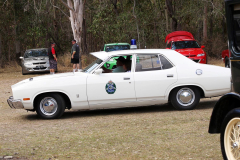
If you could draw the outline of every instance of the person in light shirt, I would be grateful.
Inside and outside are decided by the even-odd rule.
[[[117,67],[116,68],[112,70],[108,69],[103,66],[102,68],[105,74],[106,73],[112,73],[125,72],[124,67],[123,69],[123,65],[126,60],[124,57],[120,56],[117,60],[116,58],[117,64],[116,65]]]

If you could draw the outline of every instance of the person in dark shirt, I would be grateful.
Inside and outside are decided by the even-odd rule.
[[[49,48],[48,49],[49,62],[50,66],[50,74],[54,74],[55,72],[56,69],[57,71],[57,60],[56,53],[54,47],[55,47],[55,43],[51,43],[51,47]]]
[[[71,62],[73,65],[73,72],[77,71],[78,69],[79,71],[80,65],[81,62],[79,60],[79,47],[77,43],[76,44],[76,40],[72,40],[72,44],[73,44],[71,51]]]

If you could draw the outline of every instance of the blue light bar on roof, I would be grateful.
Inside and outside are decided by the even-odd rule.
[[[137,49],[136,40],[137,39],[131,39],[131,44],[130,49]]]

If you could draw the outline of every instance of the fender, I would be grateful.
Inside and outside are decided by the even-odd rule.
[[[209,128],[208,132],[213,134],[214,133],[220,133],[221,127],[224,119],[229,112],[230,111],[233,109],[238,108],[240,107],[240,95],[236,93],[232,92],[230,93],[228,93],[221,97],[217,102],[214,107],[210,120]],[[239,111],[239,117],[240,115],[240,109]]]
[[[202,91],[204,93],[201,93],[201,98],[205,97],[205,91],[202,86],[201,86],[197,84],[192,84],[194,83],[190,84],[179,84],[175,85],[175,83],[169,87],[168,88],[165,93],[165,97],[169,97],[167,98],[169,99],[171,93],[175,88],[185,86],[192,86],[199,87]]]

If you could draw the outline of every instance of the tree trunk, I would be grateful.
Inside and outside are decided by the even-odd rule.
[[[14,31],[15,45],[15,54],[14,59],[15,57],[18,63],[18,56],[19,58],[21,54],[20,47],[20,40],[18,38],[18,26],[16,22],[17,16],[18,14],[16,13],[18,9],[18,7],[16,3],[16,0],[14,0],[14,24],[15,26]]]
[[[138,39],[138,48],[140,49],[141,48],[140,45],[140,38],[139,27],[137,17],[135,13],[136,0],[134,0],[133,14],[133,15],[136,20],[136,24]]]
[[[71,25],[73,33],[73,36],[74,38],[77,42],[79,46],[81,46],[82,27],[83,25],[83,13],[84,5],[83,0],[73,0],[73,3],[72,0],[67,0],[68,6],[70,13],[70,17]],[[82,52],[82,47],[80,47],[80,52],[81,54]]]
[[[2,50],[3,52],[2,45],[3,47],[2,42],[1,32],[0,35],[0,67],[3,68],[3,59]]]
[[[210,11],[211,12],[209,22],[210,22],[210,26],[209,31],[210,35],[209,35],[211,39],[213,36],[213,0],[210,1],[212,2],[211,5],[212,3]]]
[[[114,10],[117,16],[118,16],[117,5],[117,0],[110,0],[114,7]]]
[[[174,13],[174,8],[173,7],[172,0],[165,0],[167,7],[168,13],[172,21],[171,23],[172,27],[172,31],[176,31],[177,29],[177,24],[178,26],[177,20]]]
[[[205,4],[204,9],[204,13],[203,17],[204,15],[203,20],[203,41],[205,42],[207,39],[207,13],[208,9],[207,11],[208,7],[207,9],[207,4]]]
[[[169,22],[168,17],[167,4],[165,0],[165,6],[166,4],[165,8],[165,12],[166,24],[166,31],[168,32],[169,29],[167,28],[169,28],[168,25],[169,27],[168,20]]]
[[[82,36],[83,26],[84,10],[84,6],[86,2],[86,0],[83,3],[83,0],[67,0],[67,4],[62,0],[60,1],[68,8],[70,12],[70,16],[69,18],[71,23],[71,27],[72,29],[74,39],[78,42],[77,43],[80,47],[80,54],[83,53],[83,49],[81,43],[82,45]],[[80,63],[80,68],[82,68],[82,66],[81,62]],[[80,58],[79,60],[80,62],[81,60],[81,56],[78,57]]]

